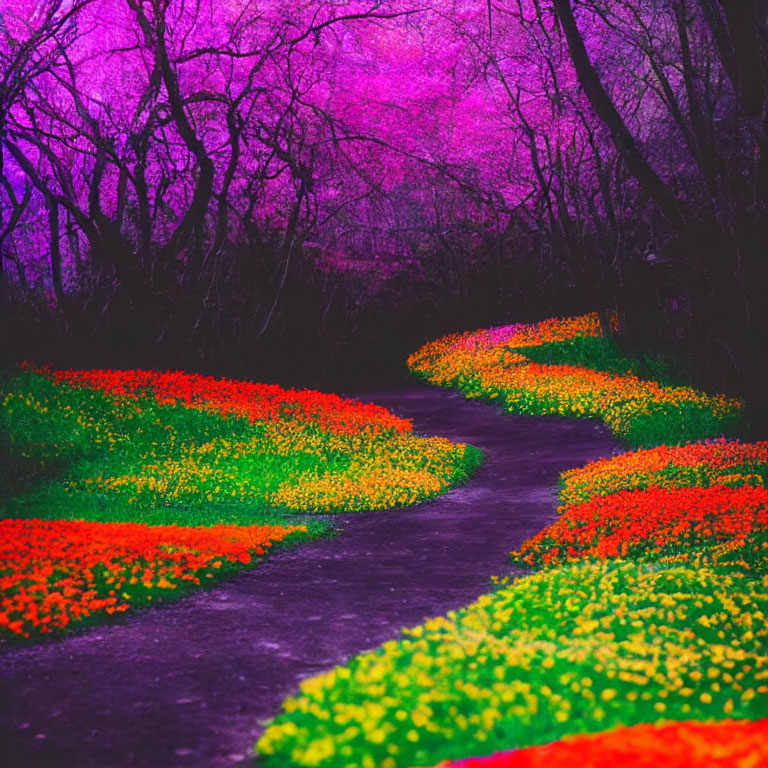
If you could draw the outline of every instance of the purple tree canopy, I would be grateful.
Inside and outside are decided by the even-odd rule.
[[[346,2],[141,0],[8,0],[0,18],[0,137],[2,141],[4,253],[27,268],[41,270],[52,245],[48,209],[56,207],[68,226],[59,226],[65,283],[78,280],[75,250],[122,275],[164,260],[204,261],[254,228],[280,237],[283,249],[299,240],[312,242],[323,257],[340,264],[360,259],[398,262],[433,244],[436,234],[470,221],[476,230],[503,231],[513,216],[558,223],[564,217],[587,221],[625,213],[616,186],[631,186],[608,130],[595,115],[580,86],[554,7],[548,2],[521,0],[488,8],[477,2],[350,0]],[[693,1],[659,0],[644,3],[595,1],[580,5],[577,22],[592,62],[645,158],[681,200],[708,175],[701,160],[703,136],[715,143],[720,123],[729,121],[734,96],[703,14]],[[8,227],[28,187],[33,193],[24,213]],[[691,57],[690,84],[683,63]]]

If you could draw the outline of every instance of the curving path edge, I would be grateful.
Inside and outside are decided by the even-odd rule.
[[[278,553],[255,569],[241,573],[209,591],[201,591],[176,603],[126,618],[124,623],[93,629],[81,635],[37,646],[0,649],[0,767],[7,768],[225,768],[246,761],[263,726],[302,678],[330,668],[397,635],[399,629],[468,604],[489,589],[490,575],[512,573],[508,553],[555,518],[555,488],[559,472],[616,452],[619,444],[602,425],[592,421],[514,416],[451,391],[416,385],[394,391],[356,395],[414,420],[414,430],[472,444],[485,450],[486,461],[469,483],[433,500],[408,509],[336,517],[340,535]]]

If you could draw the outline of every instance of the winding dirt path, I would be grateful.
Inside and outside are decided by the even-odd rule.
[[[462,606],[488,590],[490,575],[511,572],[507,553],[555,517],[554,488],[560,471],[615,452],[618,443],[596,422],[513,416],[450,391],[413,386],[401,390],[361,396],[413,420],[416,431],[470,443],[486,451],[486,462],[470,483],[439,498],[410,509],[337,517],[341,535],[277,554],[253,571],[241,573],[217,588],[127,619],[122,623],[57,642],[0,652],[0,766],[6,768],[220,768],[246,763],[262,726],[302,678],[331,667],[394,636],[400,628]]]

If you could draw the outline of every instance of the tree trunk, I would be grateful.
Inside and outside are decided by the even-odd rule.
[[[560,22],[579,81],[595,112],[609,130],[617,150],[631,173],[677,231],[683,226],[684,216],[681,207],[669,188],[642,155],[630,131],[604,87],[591,61],[582,37],[578,29],[569,0],[553,0],[553,4]]]

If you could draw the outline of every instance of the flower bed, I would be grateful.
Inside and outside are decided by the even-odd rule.
[[[768,764],[768,719],[751,723],[728,721],[713,723],[681,722],[658,726],[644,724],[627,728],[622,727],[600,734],[575,736],[555,743],[442,765],[439,768],[572,768],[576,765],[582,768],[646,768],[657,764],[666,768],[758,768]]]
[[[25,638],[53,633],[163,598],[226,572],[251,565],[276,543],[306,532],[305,526],[218,526],[202,528],[74,521],[33,520],[0,520],[0,638]]]
[[[47,488],[44,500],[24,497],[13,506],[14,516],[77,517],[182,523],[253,522],[254,512],[276,509],[302,513],[358,511],[410,504],[432,496],[465,479],[479,463],[479,452],[462,444],[414,435],[410,423],[378,407],[344,401],[334,396],[284,391],[277,387],[222,382],[222,393],[217,393],[214,380],[192,375],[133,372],[27,372],[12,382],[3,401],[4,430],[16,452],[32,462],[65,468]]]
[[[763,619],[768,607],[767,585],[742,574],[681,567],[666,569],[620,561],[544,570],[479,599],[469,607],[405,631],[400,640],[385,643],[378,650],[355,657],[348,664],[304,681],[257,743],[257,750],[267,766],[305,766],[315,768],[382,768],[429,766],[443,760],[548,742],[561,736],[659,720],[758,718],[765,714],[768,697],[768,627]]]
[[[692,443],[680,446],[661,445],[650,449],[627,452],[611,458],[599,460],[563,473],[560,500],[563,506],[586,501],[597,495],[606,495],[622,490],[641,489],[653,487],[674,488],[693,486],[709,486],[715,484],[739,484],[762,485],[768,474],[768,441],[751,444],[720,439],[701,443]]]
[[[679,559],[694,556],[699,563],[709,558],[721,564],[727,560],[756,572],[763,572],[768,565],[768,492],[765,488],[712,486],[704,488],[654,488],[624,491],[604,496],[598,495],[589,501],[564,507],[558,520],[525,543],[513,558],[533,566],[551,565],[593,558],[601,559],[623,557],[660,559],[675,556]]]
[[[191,408],[244,417],[252,421],[278,421],[288,419],[311,423],[322,430],[337,434],[354,434],[364,430],[378,432],[383,431],[410,432],[412,428],[410,420],[400,418],[381,407],[310,390],[285,389],[280,386],[217,378],[182,372],[91,370],[83,371],[46,369],[47,373],[55,380],[100,390],[114,395],[125,396],[151,395],[158,403],[182,405]]]
[[[531,350],[546,344],[595,338],[601,334],[596,315],[552,320],[528,326],[510,326],[506,333],[501,329],[449,336],[426,345],[408,358],[410,371],[432,384],[457,387],[470,397],[484,397],[500,403],[512,413],[600,418],[620,438],[635,446],[652,446],[663,442],[678,443],[736,433],[741,429],[742,407],[740,402],[720,395],[710,395],[688,387],[663,386],[654,381],[644,380],[633,374],[591,369],[582,365],[540,363],[530,359]]]

